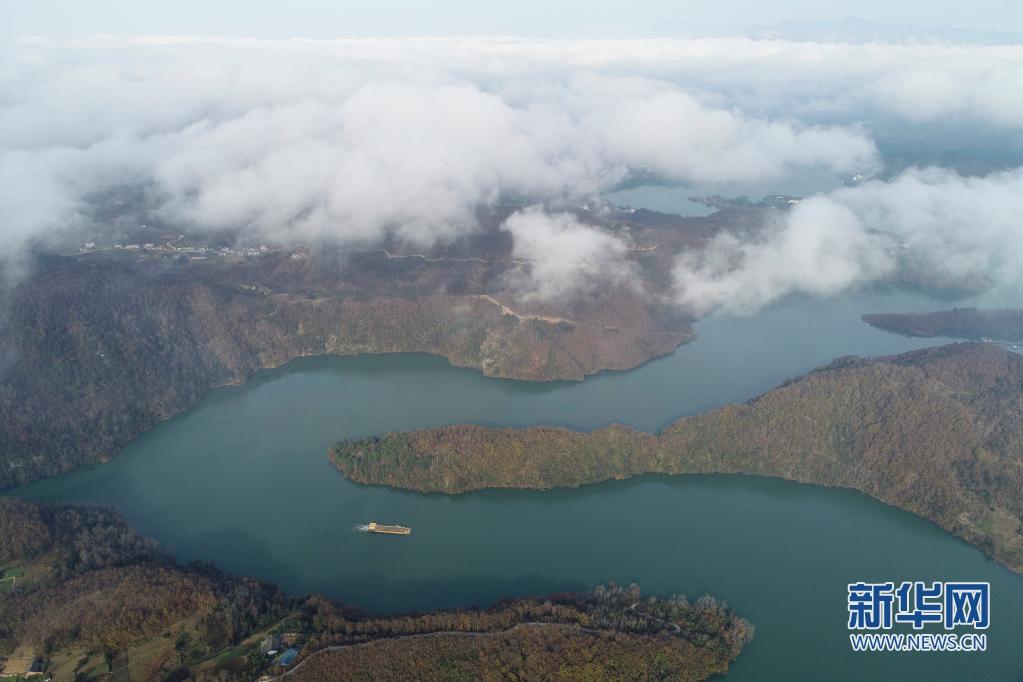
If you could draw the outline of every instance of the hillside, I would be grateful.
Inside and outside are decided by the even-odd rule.
[[[726,656],[709,647],[676,638],[646,637],[567,625],[526,623],[495,633],[453,633],[374,641],[368,644],[337,648],[313,656],[287,679],[327,682],[370,679],[391,680],[513,679],[670,680],[686,681],[706,679],[727,672]]]
[[[604,369],[627,369],[669,352],[694,336],[687,317],[628,286],[612,287],[556,304],[520,299],[506,287],[514,268],[507,234],[485,235],[458,251],[402,256],[384,249],[348,253],[326,248],[280,250],[252,256],[187,256],[175,251],[103,252],[70,257],[40,255],[28,269],[29,274],[5,291],[0,277],[0,490],[111,458],[132,437],[189,407],[214,388],[244,382],[256,372],[306,355],[420,352],[442,355],[455,365],[480,369],[485,375],[542,381],[581,378]],[[683,230],[678,221],[652,227],[629,228],[629,239],[644,249],[634,252],[635,268],[648,292],[665,286],[672,252],[704,237],[712,224],[698,221]]]
[[[662,600],[642,596],[637,585],[624,590],[612,584],[585,594],[555,594],[542,598],[506,600],[485,611],[441,612],[419,616],[334,623],[329,610],[317,612],[318,621],[326,624],[329,631],[315,637],[308,658],[287,677],[302,680],[326,681],[364,679],[384,680],[517,679],[701,680],[726,673],[729,664],[752,638],[753,627],[714,599],[706,596],[692,603],[683,596]],[[374,630],[375,639],[358,635],[361,627]],[[329,641],[327,649],[316,649]]]
[[[479,232],[425,253],[401,242],[350,250],[331,244],[242,247],[233,235],[187,235],[170,228],[138,228],[100,237],[75,255],[38,254],[12,277],[0,275],[0,490],[110,459],[133,437],[191,406],[216,387],[244,383],[256,372],[306,355],[420,352],[443,356],[456,366],[476,368],[488,376],[538,381],[580,380],[599,371],[631,369],[694,338],[692,314],[672,304],[672,271],[679,253],[697,251],[723,229],[739,234],[757,231],[776,210],[764,205],[729,206],[707,217],[688,217],[596,204],[592,207],[567,207],[582,223],[607,232],[629,247],[624,257],[630,277],[546,300],[521,289],[533,263],[516,257],[511,234],[498,228],[514,205],[480,217]]]
[[[730,405],[703,415],[682,418],[656,436],[618,425],[585,433],[559,428],[495,429],[462,425],[339,443],[332,447],[329,458],[344,475],[357,482],[450,493],[494,487],[537,488],[572,486],[641,474],[738,473],[774,476],[811,484],[852,488],[933,521],[1016,570],[1023,570],[1023,357],[987,344],[960,344],[875,359],[845,358],[787,383],[743,405]]]
[[[197,660],[241,641],[250,634],[277,621],[288,613],[289,601],[277,588],[255,581],[228,576],[207,565],[179,566],[151,541],[138,535],[116,512],[102,508],[66,505],[42,505],[11,499],[0,499],[0,573],[16,579],[0,593],[0,656],[16,659],[28,655],[46,660],[55,679],[105,679],[86,672],[92,670],[103,672],[139,663],[140,658],[164,671],[183,660]]]
[[[298,679],[349,679],[357,672],[359,679],[408,679],[448,669],[477,672],[497,661],[501,671],[533,677],[549,676],[566,665],[608,679],[647,679],[654,670],[663,679],[700,680],[723,672],[753,636],[750,624],[708,596],[691,603],[682,596],[668,599],[643,598],[638,588],[600,587],[586,594],[571,593],[505,600],[486,610],[457,610],[409,615],[377,617],[320,596],[289,599],[272,585],[226,575],[205,564],[178,565],[148,540],[137,535],[114,511],[92,507],[38,504],[0,498],[0,574],[16,578],[15,587],[0,590],[0,657],[16,663],[40,658],[56,680],[154,679],[251,680],[263,673],[280,673],[275,657],[260,650],[260,640],[271,634],[280,635],[279,650],[286,646],[298,651]]]

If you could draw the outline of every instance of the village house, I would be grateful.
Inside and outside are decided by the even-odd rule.
[[[31,654],[24,656],[13,657],[0,662],[0,679],[9,678],[21,678],[25,679],[34,678],[40,678],[44,677],[45,661],[41,658]]]
[[[265,655],[272,656],[276,654],[281,650],[283,642],[281,635],[277,634],[269,636],[262,641],[260,645],[260,652]]]

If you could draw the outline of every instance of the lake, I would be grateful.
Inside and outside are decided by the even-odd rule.
[[[784,380],[842,355],[895,353],[944,342],[940,339],[909,339],[875,330],[859,320],[860,313],[944,309],[953,303],[909,291],[870,290],[835,299],[792,298],[750,317],[713,316],[697,324],[698,340],[630,372],[604,372],[583,382],[533,383],[491,379],[427,355],[308,358],[259,374],[245,386],[217,390],[194,408],[139,437],[108,464],[50,479],[12,492],[31,499],[114,504],[143,533],[158,540],[182,560],[210,560],[226,570],[279,583],[291,593],[322,592],[373,611],[390,612],[488,604],[500,596],[588,588],[603,581],[638,582],[650,594],[716,595],[756,624],[756,638],[735,664],[729,680],[829,679],[1019,680],[1023,672],[1023,580],[928,522],[851,491],[823,489],[775,480],[733,476],[650,477],[557,491],[487,491],[459,496],[427,495],[349,484],[327,463],[326,450],[337,439],[460,422],[516,426],[544,423],[589,429],[616,421],[653,431],[683,415],[750,398]],[[984,580],[992,583],[992,619],[987,653],[854,654],[847,640],[846,584],[858,580]],[[355,530],[371,520],[412,525],[412,537],[374,536]]]
[[[823,169],[811,168],[789,171],[783,177],[757,182],[739,182],[695,184],[687,186],[656,184],[637,185],[607,193],[602,197],[620,206],[649,209],[655,211],[686,216],[707,216],[718,209],[691,200],[690,197],[704,197],[717,195],[727,197],[745,196],[754,201],[760,200],[763,196],[780,194],[804,197],[819,193],[823,193],[843,187],[841,179]]]

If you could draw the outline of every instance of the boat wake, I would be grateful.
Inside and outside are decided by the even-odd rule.
[[[367,524],[360,524],[355,526],[353,530],[364,532],[369,532],[369,525]]]

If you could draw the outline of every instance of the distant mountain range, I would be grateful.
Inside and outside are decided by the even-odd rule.
[[[721,37],[738,36],[761,39],[770,39],[813,42],[844,42],[860,44],[874,42],[914,42],[929,43],[933,42],[993,45],[1014,45],[1023,44],[1023,34],[990,30],[959,28],[945,25],[939,26],[922,26],[877,22],[854,17],[845,17],[818,21],[796,22],[784,22],[766,25],[722,27],[710,27],[684,22],[661,24],[650,30],[650,34],[666,37]]]

